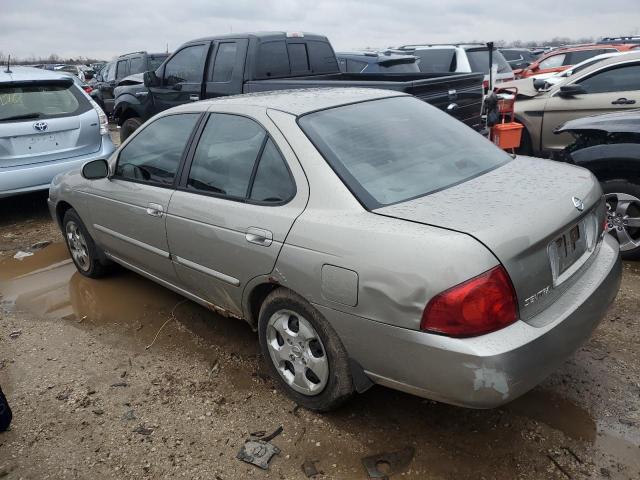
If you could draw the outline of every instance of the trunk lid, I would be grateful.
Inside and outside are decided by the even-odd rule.
[[[24,83],[13,82],[5,85],[0,84],[0,100],[5,103],[0,115],[0,168],[13,167],[66,159],[99,151],[102,140],[99,130],[99,120],[85,93],[73,84],[48,82],[40,84],[34,82]]]
[[[549,305],[579,276],[579,270],[588,264],[602,231],[604,212],[601,189],[596,179],[589,171],[559,162],[523,157],[518,158],[485,174],[444,190],[415,199],[373,210],[378,214],[436,226],[469,234],[487,246],[507,270],[517,293],[521,319],[528,321]],[[570,254],[559,262],[561,267],[567,269],[554,274],[550,257],[555,255],[556,247],[551,254],[548,246],[564,237],[568,243],[592,242],[583,255],[579,248],[574,259]],[[575,225],[579,225],[580,239],[576,238]],[[577,197],[583,204],[574,205],[573,197]],[[558,260],[553,260],[556,269]]]

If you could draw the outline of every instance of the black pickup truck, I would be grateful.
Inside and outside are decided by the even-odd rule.
[[[361,74],[340,72],[333,48],[326,37],[307,33],[262,32],[246,34],[233,34],[197,39],[182,45],[158,69],[143,74],[142,83],[118,86],[115,91],[114,115],[120,128],[121,141],[125,139],[146,120],[161,111],[187,102],[236,94],[275,90],[321,87],[359,87],[388,89],[410,93],[447,112],[473,128],[480,129],[483,73],[467,73],[461,74],[439,73]]]

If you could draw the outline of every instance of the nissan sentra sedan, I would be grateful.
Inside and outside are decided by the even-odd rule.
[[[463,124],[414,97],[388,90],[323,89],[273,92],[193,103],[168,110],[149,120],[108,159],[87,163],[81,170],[55,177],[50,190],[50,210],[63,232],[79,273],[93,278],[105,275],[116,262],[213,310],[247,321],[257,331],[262,353],[275,380],[293,400],[310,409],[326,412],[374,383],[465,407],[488,408],[502,405],[532,388],[558,367],[588,339],[618,292],[621,270],[618,243],[604,231],[605,205],[599,183],[589,171],[568,164],[525,157],[512,158]]]
[[[100,108],[74,81],[68,73],[16,66],[3,66],[0,72],[0,198],[38,190],[47,190],[52,179],[56,175],[71,169],[78,169],[87,161],[107,158],[115,149],[108,132],[107,118]]]

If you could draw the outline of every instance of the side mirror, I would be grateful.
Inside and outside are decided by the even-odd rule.
[[[561,87],[559,91],[559,96],[565,98],[571,98],[577,95],[588,93],[581,85],[577,84],[573,84],[571,85],[566,85]]]
[[[155,86],[159,85],[158,77],[156,75],[154,71],[148,71],[143,73],[143,82],[144,86],[149,87]]]
[[[533,85],[536,90],[540,90],[545,88],[546,86],[546,81],[543,79],[534,79],[533,81]]]
[[[99,159],[97,160],[91,161],[84,164],[81,171],[81,175],[86,179],[91,180],[101,179],[107,177],[109,173],[109,169],[107,161],[103,159]]]

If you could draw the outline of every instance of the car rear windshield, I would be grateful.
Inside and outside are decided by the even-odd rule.
[[[60,82],[59,83],[35,85],[31,84],[4,86],[0,83],[0,121],[22,121],[67,116],[74,116],[89,110],[92,108],[89,102],[79,88],[72,83]]]
[[[419,58],[419,71],[426,73],[435,73],[452,72],[456,70],[456,51],[452,48],[429,48],[431,49],[417,50],[413,54]]]
[[[481,48],[479,49],[471,49],[466,51],[471,68],[473,72],[482,72],[488,75],[489,71],[489,48]],[[498,66],[498,73],[507,73],[512,71],[511,67],[500,52],[494,49],[493,54],[493,64]]]
[[[441,111],[413,97],[396,97],[365,102],[329,109],[305,115],[299,119],[299,125],[333,169],[361,203],[369,210],[423,196],[461,183],[507,163],[512,158],[473,130]]]

